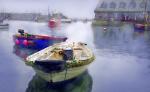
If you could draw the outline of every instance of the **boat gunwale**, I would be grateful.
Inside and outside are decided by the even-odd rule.
[[[85,60],[80,60],[76,62],[68,62],[66,63],[66,67],[69,68],[78,67],[90,64],[91,63],[95,60],[95,56],[94,55],[90,58]],[[33,66],[34,68],[34,64],[35,65],[33,61],[29,61],[25,60],[25,63],[30,66]]]
[[[82,59],[75,60],[77,59],[73,60],[67,60],[66,63],[67,68],[70,68],[80,66],[86,65],[94,61],[95,57],[91,50],[85,46],[86,50],[88,50],[87,53],[88,51],[89,55],[87,59],[81,60]],[[41,54],[45,54],[50,52],[48,51],[51,51],[56,48],[56,47],[60,45],[60,43],[57,43],[52,46],[50,46],[44,49],[39,52],[35,53],[34,54],[27,57],[26,60],[25,59],[27,65],[34,66],[34,64],[37,58],[33,59],[30,59],[40,54],[42,56]]]

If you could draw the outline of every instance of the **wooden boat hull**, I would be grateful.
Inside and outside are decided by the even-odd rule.
[[[50,46],[29,56],[26,59],[26,64],[33,67],[37,74],[38,75],[47,81],[52,82],[59,82],[68,80],[74,78],[78,76],[86,70],[88,65],[93,62],[95,58],[93,53],[92,52],[86,45],[87,44],[81,43],[69,43],[61,42],[63,43],[59,43],[52,46]]]

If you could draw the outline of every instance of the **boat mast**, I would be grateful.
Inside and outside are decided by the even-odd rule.
[[[144,15],[145,21],[147,24],[148,20],[147,22],[148,17],[147,10],[147,2],[148,4],[147,0],[145,0],[145,4]]]
[[[48,19],[50,19],[51,15],[50,13],[49,6],[48,7]]]

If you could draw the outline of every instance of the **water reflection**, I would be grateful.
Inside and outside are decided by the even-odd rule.
[[[13,48],[13,53],[19,57],[23,60],[25,60],[27,56],[28,56],[38,51],[39,50],[35,50],[21,47],[20,46],[14,45]]]
[[[134,29],[132,25],[124,24],[123,26],[117,27],[107,27],[107,30],[105,31],[102,29],[105,27],[93,27],[94,37],[94,43],[97,49],[107,49],[112,50],[116,52],[124,53],[128,53],[135,56],[141,57],[145,57],[150,58],[150,55],[147,53],[150,53],[149,47],[150,49],[150,42],[149,44],[150,39],[149,38],[150,32],[148,31],[142,32],[144,33],[139,32],[138,34],[138,32],[134,32]]]
[[[26,91],[27,92],[91,92],[92,88],[92,84],[93,84],[92,78],[89,74],[87,70],[86,72],[85,72],[76,78],[71,80],[59,83],[52,84],[44,80],[37,75],[36,74],[30,82]]]
[[[129,24],[124,25],[119,27],[107,27],[107,31],[103,31],[104,27],[93,27],[93,30],[90,29],[90,24],[77,23],[73,23],[69,25],[64,26],[63,30],[58,32],[63,32],[72,39],[91,42],[91,44],[96,46],[93,50],[96,56],[95,62],[88,67],[89,73],[90,71],[91,77],[89,74],[85,74],[79,81],[73,81],[66,83],[64,83],[60,86],[51,85],[43,79],[36,74],[32,80],[32,75],[35,73],[29,67],[25,66],[24,62],[18,62],[19,60],[15,57],[17,56],[23,59],[25,55],[30,55],[32,51],[28,49],[23,48],[19,48],[14,46],[13,51],[12,51],[13,43],[11,39],[12,35],[17,28],[18,24],[13,23],[15,28],[11,27],[11,31],[1,31],[0,38],[1,43],[0,47],[0,54],[1,52],[0,61],[1,59],[0,70],[1,74],[0,81],[0,92],[26,92],[24,91],[31,92],[83,92],[87,92],[92,90],[92,92],[143,92],[150,92],[149,84],[150,86],[150,62],[149,64],[150,56],[150,31],[145,31],[144,33],[140,33],[134,32],[133,26]],[[24,26],[30,29],[30,31],[41,34],[46,31],[41,30],[46,27],[40,26],[34,27],[31,23],[27,23],[32,26]],[[92,40],[90,40],[94,38],[94,44]],[[29,80],[31,82],[27,85]],[[10,52],[13,52],[15,55],[14,55]],[[26,90],[26,85],[28,87]]]
[[[132,32],[133,32],[132,27],[131,25],[126,25],[122,26],[118,26],[116,27],[112,26],[102,27],[103,26],[97,27],[93,27],[94,37],[94,42],[97,46],[101,46],[103,48],[107,48],[109,46],[114,46],[122,44],[127,41],[130,41],[131,40]],[[107,30],[104,30],[104,28],[107,28]],[[107,45],[105,44],[103,43],[107,43]],[[100,42],[101,40],[101,44]],[[127,28],[129,29],[126,29]]]

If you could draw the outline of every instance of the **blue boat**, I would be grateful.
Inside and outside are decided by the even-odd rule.
[[[20,29],[18,30],[19,34],[17,34],[13,35],[13,39],[15,43],[15,45],[16,45],[27,48],[36,49],[40,50],[45,48],[49,46],[50,45],[54,44],[55,43],[63,42],[67,40],[67,37],[63,37],[53,36],[37,35],[29,34],[30,33],[25,33],[24,30]]]

